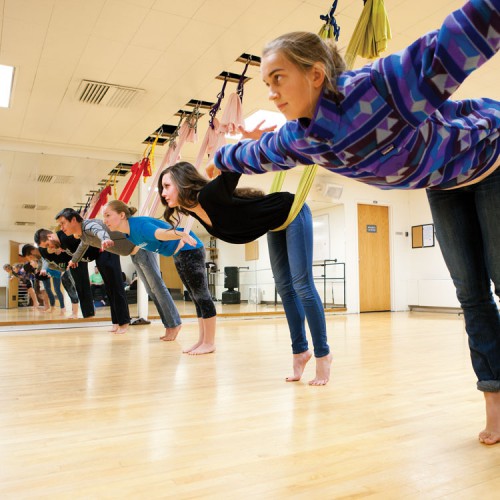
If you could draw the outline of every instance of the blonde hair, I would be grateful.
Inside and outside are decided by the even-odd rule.
[[[134,207],[130,207],[122,201],[120,200],[112,200],[106,204],[107,207],[114,211],[118,213],[124,213],[126,217],[126,219],[128,219],[134,215],[137,211],[138,210]]]
[[[303,71],[309,70],[315,62],[319,62],[323,64],[325,72],[325,88],[334,94],[338,101],[342,97],[337,90],[337,80],[340,74],[344,72],[347,68],[346,64],[335,42],[331,39],[323,39],[319,36],[313,33],[307,32],[292,32],[283,35],[267,43],[262,52],[263,57],[270,54],[278,52],[282,53],[287,59]]]

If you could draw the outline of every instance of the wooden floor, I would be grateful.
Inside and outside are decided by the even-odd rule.
[[[476,438],[484,423],[482,394],[476,390],[461,316],[424,313],[382,313],[374,314],[327,316],[329,339],[334,355],[333,378],[326,387],[309,387],[305,381],[313,377],[313,364],[307,367],[304,383],[284,383],[291,361],[287,324],[283,318],[219,320],[216,354],[196,357],[180,353],[198,337],[195,320],[187,320],[176,342],[159,342],[160,324],[132,328],[123,336],[109,334],[104,327],[0,332],[0,499],[161,499],[338,499],[343,498],[398,499],[500,499],[500,445],[489,447],[479,444]]]
[[[78,311],[79,318],[75,320],[67,320],[68,310],[62,316],[59,308],[54,308],[49,314],[40,309],[34,309],[30,307],[24,307],[8,309],[0,309],[0,331],[6,327],[24,325],[52,325],[63,323],[73,326],[81,326],[91,322],[101,322],[110,320],[110,308],[108,306],[95,308],[95,317],[84,319]],[[222,317],[229,316],[229,317],[245,315],[283,315],[283,309],[281,303],[263,303],[259,304],[243,302],[239,304],[223,304],[219,301],[215,301],[215,306],[218,315]],[[190,301],[176,300],[175,304],[182,318],[196,318],[195,306]],[[153,302],[148,301],[148,319],[161,319]],[[131,318],[138,318],[138,309],[137,304],[129,304]],[[328,309],[326,311],[346,311],[342,308]]]

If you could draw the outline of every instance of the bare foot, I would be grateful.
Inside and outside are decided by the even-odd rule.
[[[70,315],[66,318],[69,319],[78,319],[78,316],[76,315]]]
[[[124,334],[127,332],[129,324],[122,324],[124,325],[119,325],[119,327],[113,332],[116,334]]]
[[[309,385],[318,386],[326,385],[329,381],[330,371],[332,360],[332,354],[327,355],[316,359],[316,376],[313,380],[309,381]]]
[[[66,310],[65,308],[61,308],[60,311],[60,315],[65,315],[66,311]]]
[[[480,432],[478,437],[480,442],[484,444],[491,445],[500,442],[500,392],[484,392],[486,407],[486,426],[484,430]]]
[[[291,377],[286,377],[286,382],[294,382],[300,380],[306,365],[312,356],[312,351],[308,350],[301,353],[293,355],[293,367],[294,375]]]
[[[185,349],[181,352],[185,353],[189,353],[199,347],[202,343],[202,341],[198,341],[198,342],[194,344],[190,347],[187,349]]]
[[[203,343],[194,349],[188,352],[188,354],[193,355],[200,355],[215,352],[216,348],[214,344]]]
[[[116,331],[119,329],[119,325],[115,324],[113,324],[111,329],[108,331],[112,333],[118,332]]]
[[[165,331],[165,335],[161,336],[159,340],[166,341],[174,341],[176,338],[180,330],[182,325],[179,325],[173,328],[166,328]]]

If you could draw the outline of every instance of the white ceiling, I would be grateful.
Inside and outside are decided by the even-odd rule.
[[[328,13],[331,6],[330,0],[154,0],[0,0],[0,63],[16,66],[12,106],[8,109],[0,109],[0,177],[2,184],[0,207],[0,230],[13,230],[15,221],[34,222],[33,228],[51,225],[56,211],[86,200],[86,196],[119,162],[132,163],[140,158],[145,147],[143,141],[163,124],[177,125],[178,117],[174,115],[192,99],[214,102],[223,82],[214,78],[223,71],[241,73],[244,64],[235,61],[243,53],[259,55],[264,42],[282,33],[294,30],[318,31],[322,23],[318,16]],[[463,4],[463,0],[385,0],[393,35],[388,52],[397,51],[425,32],[438,27],[445,15]],[[79,103],[76,96],[77,88],[84,79],[143,89],[143,93],[126,109]],[[475,72],[457,93],[456,98],[484,96],[500,99],[500,57]],[[363,0],[339,0],[336,17],[341,29],[339,46],[346,47],[363,7]],[[245,85],[244,112],[247,116],[258,109],[272,109],[256,68],[251,66],[247,74],[252,79]],[[182,155],[184,159],[195,160],[199,144],[185,145]],[[207,114],[199,122],[198,136],[200,143],[207,126]],[[56,176],[57,181],[46,184],[36,181],[41,174]],[[166,148],[158,148],[156,157],[159,164]],[[229,84],[225,97],[235,90],[236,84]],[[25,204],[37,205],[39,209],[22,209]],[[125,183],[123,177],[117,187],[119,192]],[[357,60],[357,67],[367,61]],[[326,199],[315,202],[326,204]]]

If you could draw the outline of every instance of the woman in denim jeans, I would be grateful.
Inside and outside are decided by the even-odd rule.
[[[298,32],[282,35],[266,45],[262,55],[261,72],[271,100],[288,120],[279,131],[243,137],[254,139],[224,146],[217,150],[207,172],[212,175],[216,167],[222,171],[248,174],[289,169],[301,164],[316,164],[330,171],[385,189],[408,189],[427,188],[438,240],[464,312],[473,366],[486,402],[486,427],[478,436],[485,445],[500,442],[500,317],[489,286],[492,280],[498,296],[500,288],[500,240],[499,159],[500,102],[492,99],[482,98],[454,101],[450,98],[467,76],[500,50],[500,0],[470,0],[445,18],[441,28],[425,34],[403,50],[379,59],[368,65],[348,71],[333,41],[323,41],[315,34]]]
[[[212,181],[208,181],[190,163],[180,162],[164,170],[160,176],[158,186],[162,202],[166,207],[164,215],[166,220],[174,226],[179,223],[179,213],[194,216],[210,234],[226,242],[240,244],[252,241],[267,233],[271,265],[277,290],[282,300],[291,335],[293,356],[293,375],[285,379],[290,382],[299,381],[307,363],[312,356],[306,337],[305,322],[306,317],[313,341],[316,362],[316,377],[310,381],[309,385],[325,385],[329,379],[332,358],[327,341],[325,316],[322,303],[313,281],[312,260],[313,238],[311,212],[306,204],[297,216],[284,230],[271,231],[280,227],[287,218],[295,196],[290,193],[274,193],[266,196],[254,190],[236,189],[241,174],[225,173]]]
[[[198,319],[199,333],[198,341],[183,352],[193,355],[209,354],[215,351],[216,309],[209,291],[205,262],[205,250],[203,244],[192,232],[188,234],[173,230],[171,226],[163,221],[148,217],[132,217],[137,210],[133,207],[128,207],[124,202],[117,200],[112,200],[104,208],[103,215],[105,223],[111,230],[118,231],[125,234],[130,242],[141,247],[138,254],[155,252],[165,256],[173,256],[177,271],[195,306]],[[143,273],[148,274],[148,264],[142,266]]]
[[[456,189],[444,190],[428,190],[427,193],[438,239],[444,259],[456,289],[457,297],[463,310],[473,369],[477,377],[477,389],[483,392],[486,405],[486,427],[479,435],[479,440],[486,444],[494,444],[500,441],[500,315],[491,287],[492,281],[496,295],[500,294],[500,167],[495,172],[480,182]]]

